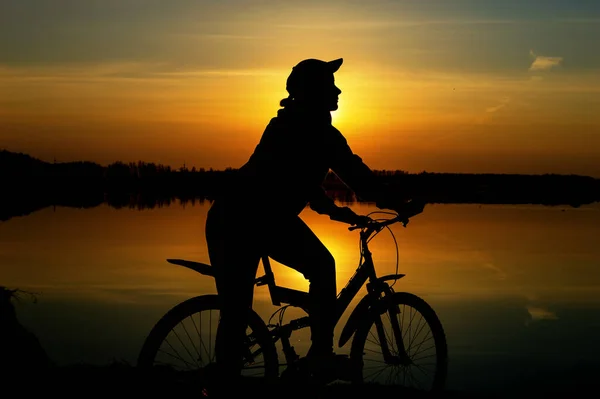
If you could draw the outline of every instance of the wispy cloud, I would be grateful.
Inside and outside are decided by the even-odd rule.
[[[489,107],[484,111],[487,113],[494,113],[507,106],[510,101],[510,98],[506,97],[505,97],[500,100],[499,104],[495,105],[496,106]]]
[[[532,63],[529,69],[531,71],[546,71],[561,65],[563,61],[563,57],[559,57],[553,56],[551,57],[538,55],[533,52],[533,50],[530,50],[530,55],[533,59]]]
[[[50,66],[14,67],[0,65],[0,82],[24,83],[29,82],[89,82],[143,81],[178,80],[190,78],[215,77],[240,77],[277,76],[285,72],[274,69],[250,69],[246,68],[234,69],[206,69],[161,63],[145,63],[125,62],[123,63],[74,64]]]
[[[210,70],[205,70],[199,69],[197,70],[185,70],[161,73],[161,75],[167,77],[225,77],[244,76],[248,77],[267,76],[278,76],[282,75],[286,72],[273,69],[237,69],[218,70],[214,69]]]
[[[507,276],[506,272],[502,269],[491,262],[485,262],[483,265],[484,268],[490,270],[495,273],[498,279],[501,280],[506,280]]]
[[[531,322],[543,320],[558,320],[558,316],[553,312],[541,307],[537,306],[527,305],[527,311],[531,318]]]
[[[259,40],[263,40],[268,39],[268,37],[257,35],[228,34],[208,33],[169,33],[168,36],[175,39],[207,40],[217,40],[224,41],[222,40],[240,41]]]
[[[494,114],[506,107],[511,101],[509,97],[503,97],[499,99],[498,103],[492,106],[487,107],[482,115],[476,117],[475,124],[483,124],[488,123],[491,119],[495,117]]]
[[[596,24],[600,23],[600,18],[560,18],[556,19],[551,21],[562,23],[585,24]]]
[[[501,25],[522,23],[523,21],[516,20],[472,19],[426,20],[416,20],[357,20],[334,22],[329,21],[321,23],[293,23],[279,24],[274,27],[284,29],[307,30],[364,30],[379,29],[408,27],[427,26],[483,25]]]

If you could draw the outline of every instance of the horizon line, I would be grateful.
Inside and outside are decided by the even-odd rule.
[[[140,160],[134,161],[115,161],[105,165],[95,161],[83,160],[57,162],[55,158],[53,161],[47,161],[24,152],[16,152],[3,147],[0,151],[28,157],[34,160],[51,165],[56,164],[65,164],[88,163],[98,165],[99,167],[106,168],[116,164],[135,165],[140,163],[148,165],[162,166],[169,169],[174,172],[184,170],[190,172],[195,169],[196,173],[209,172],[221,172],[234,171],[239,169],[239,167],[226,167],[221,169],[217,169],[210,167],[200,167],[192,166],[191,169],[186,166],[184,161],[180,167],[174,167],[159,163]],[[427,174],[467,175],[525,176],[561,176],[584,177],[591,178],[595,180],[600,180],[600,177],[588,175],[569,173],[571,174],[564,174],[551,172],[539,173],[504,173],[482,172],[437,172],[424,170],[417,172],[411,172],[401,169],[372,169],[373,172],[392,172],[412,175]]]

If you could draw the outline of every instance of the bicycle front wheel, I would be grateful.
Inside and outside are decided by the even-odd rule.
[[[421,391],[431,392],[443,389],[447,373],[447,346],[445,334],[442,325],[433,309],[422,299],[410,293],[394,293],[390,297],[381,299],[387,302],[386,306],[382,306],[380,312],[372,310],[358,328],[353,339],[351,350],[351,358],[358,364],[362,365],[360,382],[400,386]]]
[[[216,359],[215,352],[216,335],[220,315],[219,304],[216,295],[206,295],[189,299],[177,305],[164,315],[153,328],[145,341],[138,358],[138,367],[169,372],[177,372],[178,377],[185,376],[196,379],[208,365],[214,364]],[[256,313],[251,309],[247,331],[242,373],[246,377],[256,377],[270,381],[278,377],[278,360],[275,346],[266,325]]]

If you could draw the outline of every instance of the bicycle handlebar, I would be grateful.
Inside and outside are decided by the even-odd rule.
[[[410,218],[419,214],[423,212],[425,204],[417,201],[411,201],[403,205],[402,211],[396,210],[396,215],[394,218],[390,218],[386,220],[380,221],[372,220],[365,224],[361,225],[355,225],[348,228],[351,231],[358,229],[366,228],[370,228],[374,230],[378,230],[394,223],[401,222],[404,227],[408,224]]]
[[[397,217],[392,218],[382,221],[378,221],[374,220],[369,222],[365,225],[357,225],[351,226],[347,229],[351,231],[358,229],[367,228],[371,228],[377,230],[386,226],[390,225],[394,223],[401,222],[405,228],[409,221],[409,218],[403,218],[399,215],[395,216]]]

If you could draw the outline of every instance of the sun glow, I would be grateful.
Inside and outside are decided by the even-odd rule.
[[[347,74],[342,77],[336,78],[336,86],[338,86],[342,92],[339,97],[337,110],[331,112],[333,125],[337,127],[341,130],[358,122],[356,115],[359,111],[362,100],[360,90],[357,90],[357,85],[354,83],[356,79],[352,79],[352,75],[347,76]]]
[[[332,120],[332,124],[335,126],[339,124],[341,120],[343,124],[344,117],[344,113],[342,109],[338,108],[337,110],[331,112]]]

